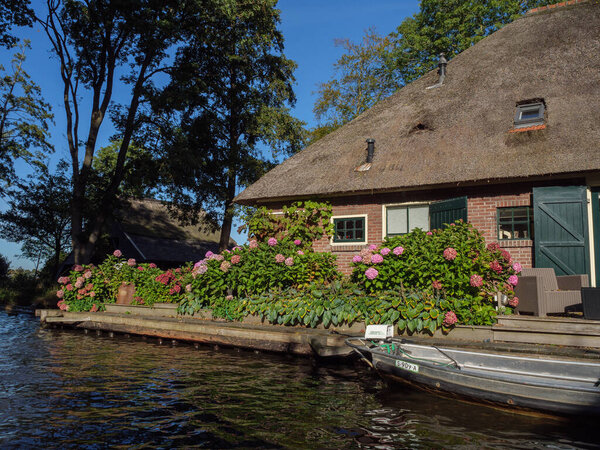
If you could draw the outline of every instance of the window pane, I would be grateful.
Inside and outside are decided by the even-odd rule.
[[[520,223],[514,225],[514,239],[529,239],[528,227],[528,223]]]
[[[363,227],[363,219],[358,219],[360,220],[355,220],[355,229],[362,229]]]
[[[506,208],[497,208],[498,226],[498,239],[510,240],[521,239],[532,239],[533,227],[533,218],[531,212],[531,207],[510,207]]]
[[[515,221],[523,221],[527,222],[528,218],[527,208],[521,207],[519,208],[514,208],[513,211],[513,216]]]
[[[527,110],[521,111],[521,112],[520,116],[521,120],[534,119],[539,117],[540,113],[539,109],[535,108],[537,109]]]
[[[336,227],[337,231],[343,231],[345,228],[345,222],[341,220],[337,221],[336,222]]]
[[[399,234],[408,232],[407,225],[407,207],[393,207],[395,208],[389,207],[391,208],[387,208],[387,234]]]
[[[364,236],[363,231],[362,229],[358,229],[357,231],[356,229],[355,236],[356,240],[363,240]]]
[[[429,230],[429,206],[422,206],[420,207],[409,207],[409,227],[411,231],[416,228],[420,228],[425,231]]]
[[[336,230],[334,238],[334,242],[355,242],[364,240],[365,218],[360,218],[358,219],[352,218],[350,219],[334,219],[335,229]]]
[[[512,219],[512,208],[500,208],[502,209],[498,209],[498,214],[499,220],[503,221],[511,221]]]

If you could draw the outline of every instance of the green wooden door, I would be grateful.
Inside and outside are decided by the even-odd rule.
[[[467,196],[442,201],[430,204],[429,210],[430,218],[430,229],[441,229],[445,224],[449,224],[461,219],[466,222],[467,220]]]
[[[533,188],[534,217],[534,231],[535,267],[542,268],[546,267],[555,269],[556,275],[589,274],[589,243],[587,208],[586,186],[558,186],[554,187]]]

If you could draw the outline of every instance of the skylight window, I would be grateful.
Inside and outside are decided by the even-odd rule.
[[[537,102],[525,103],[517,105],[516,114],[515,113],[514,124],[515,128],[519,128],[537,125],[542,125],[544,122],[544,113],[545,109],[544,102]]]

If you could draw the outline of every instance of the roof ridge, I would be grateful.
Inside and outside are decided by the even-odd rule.
[[[589,0],[566,0],[568,1],[564,1],[534,8],[530,9],[527,13],[528,14],[532,14],[551,9],[560,8],[560,7],[569,6],[581,3],[587,2]]]

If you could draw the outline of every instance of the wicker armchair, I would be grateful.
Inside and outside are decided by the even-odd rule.
[[[514,293],[519,297],[519,304],[515,311],[519,313],[524,312],[543,317],[550,313],[564,313],[566,308],[581,307],[581,287],[589,286],[588,274],[580,275],[556,276],[553,268],[534,268],[532,269],[523,269]]]

